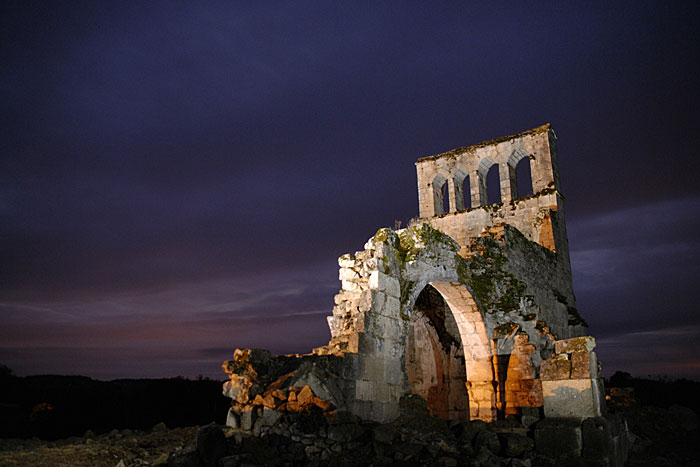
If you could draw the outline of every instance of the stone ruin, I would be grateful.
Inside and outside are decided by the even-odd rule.
[[[444,419],[494,421],[516,416],[525,427],[533,427],[538,450],[561,449],[561,433],[573,439],[570,452],[581,454],[584,419],[605,420],[604,392],[593,337],[587,336],[587,324],[577,311],[573,289],[563,203],[557,165],[556,135],[549,125],[417,160],[419,217],[401,230],[382,228],[357,252],[339,257],[341,289],[335,297],[332,315],[327,318],[332,340],[309,355],[272,356],[265,350],[235,350],[234,359],[222,365],[231,378],[224,384],[224,394],[233,400],[227,421],[228,426],[261,434],[284,414],[313,407],[327,414],[347,411],[360,419],[386,423],[398,418],[404,398],[421,396],[431,415]],[[498,171],[500,202],[489,204],[489,171]],[[529,163],[532,193],[520,197],[519,173]]]

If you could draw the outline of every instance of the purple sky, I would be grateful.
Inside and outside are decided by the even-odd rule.
[[[98,378],[208,375],[223,378],[219,365],[238,347],[263,347],[279,353],[306,352],[330,339],[326,324],[338,288],[336,257],[359,249],[378,228],[417,216],[416,158],[552,122],[559,137],[559,157],[579,310],[590,324],[606,374],[621,369],[638,376],[664,375],[700,378],[700,274],[700,165],[694,141],[700,127],[699,9],[694,2],[642,2],[612,8],[607,1],[574,8],[561,3],[489,4],[404,2],[385,5],[329,2],[206,2],[56,2],[6,1],[0,5],[0,91],[2,95],[0,170],[0,360],[19,374],[82,374]]]

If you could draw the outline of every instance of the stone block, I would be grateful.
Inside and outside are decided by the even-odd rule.
[[[570,419],[565,419],[551,418],[542,420],[534,426],[535,444],[535,448],[538,454],[556,459],[560,459],[570,457],[579,457],[581,454],[583,443],[581,424],[580,420]]]
[[[378,381],[385,381],[385,366],[384,359],[380,356],[373,356],[365,355],[360,359],[361,369],[361,376],[363,380]]]
[[[596,378],[596,372],[594,368],[594,354],[591,352],[587,352],[575,352],[571,353],[571,365],[572,369],[571,374],[571,379],[581,379]]]
[[[402,383],[405,377],[403,368],[399,359],[389,359],[385,361],[385,367],[384,369],[385,381],[390,384],[396,385]]]
[[[399,298],[394,297],[390,296],[387,296],[385,301],[383,313],[384,314],[391,317],[396,319],[400,319],[400,302]]]
[[[356,263],[355,257],[353,255],[349,254],[345,254],[338,258],[338,265],[342,268],[350,268],[355,267]]]
[[[227,444],[225,436],[221,427],[215,423],[211,423],[198,429],[196,435],[196,442],[197,450],[204,466],[209,467],[213,467],[218,465],[220,459],[226,455],[227,451]]]
[[[231,408],[229,408],[227,415],[226,422],[226,426],[228,426],[234,428],[238,428],[241,426],[240,421],[240,416]]]
[[[360,274],[359,276],[358,272],[353,269],[349,268],[340,268],[339,273],[339,280],[355,281],[360,279]]]
[[[543,380],[542,384],[544,411],[546,417],[561,417],[576,418],[580,419],[590,417],[600,417],[603,413],[603,409],[601,405],[601,397],[602,389],[598,380],[584,379],[578,379],[576,380],[563,380],[551,381]]]
[[[583,457],[589,459],[606,459],[614,454],[614,444],[609,421],[603,417],[586,418],[582,423],[583,448],[582,453]]]
[[[305,385],[299,393],[298,392],[297,399],[301,406],[311,403],[314,396],[313,392],[312,391],[308,385]]]
[[[540,379],[543,381],[556,381],[569,379],[571,375],[571,361],[569,360],[567,355],[555,355],[542,362],[540,369]]]
[[[369,278],[369,289],[384,291],[387,295],[399,298],[400,296],[400,286],[398,280],[379,271],[373,271]]]
[[[355,384],[355,399],[362,401],[370,401],[374,400],[375,396],[375,382],[366,380],[357,380]]]
[[[248,431],[252,430],[256,418],[256,410],[249,406],[247,407],[243,407],[240,413],[240,428],[243,430]]]
[[[534,447],[534,441],[526,436],[516,433],[499,433],[498,435],[501,445],[502,452],[505,457],[519,457],[529,451],[532,451]]]
[[[229,381],[226,381],[223,386],[223,395],[230,398],[234,401],[242,403],[247,403],[251,395],[250,391],[253,385],[253,382],[250,377],[232,374]]]
[[[568,339],[555,341],[555,353],[560,354],[578,352],[591,352],[595,348],[596,344],[594,337],[590,336],[585,336]]]

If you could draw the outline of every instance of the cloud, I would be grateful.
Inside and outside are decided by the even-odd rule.
[[[624,369],[636,374],[662,374],[700,377],[697,362],[698,349],[688,351],[688,346],[694,348],[698,335],[698,305],[692,293],[697,283],[697,266],[700,262],[700,242],[697,233],[700,228],[700,197],[691,197],[609,212],[576,220],[569,225],[572,265],[578,309],[591,325],[591,333],[598,338],[600,357],[607,369]],[[655,358],[648,357],[652,351]]]

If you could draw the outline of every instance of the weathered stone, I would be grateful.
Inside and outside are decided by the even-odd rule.
[[[240,416],[237,411],[236,411],[231,408],[228,411],[226,421],[226,425],[233,428],[239,428],[241,425]]]
[[[262,403],[265,408],[274,408],[278,405],[277,404],[275,397],[270,394],[268,394],[262,398]],[[258,397],[260,396],[256,396],[256,398]]]
[[[593,358],[594,354],[584,351],[580,352],[571,352],[571,379],[579,379],[596,378],[595,370],[591,372],[592,367],[594,363]]]
[[[218,465],[219,459],[225,456],[227,452],[227,443],[223,432],[220,426],[215,423],[211,423],[202,427],[197,430],[196,437],[197,450],[201,459],[203,464],[208,467],[213,467]]]
[[[256,411],[251,407],[244,407],[240,414],[240,428],[249,432],[253,427],[256,417]]]
[[[253,382],[250,377],[246,376],[232,375],[230,380],[224,383],[223,390],[224,396],[228,397],[239,403],[248,403],[250,396],[250,390],[253,385]]]
[[[330,402],[323,399],[321,399],[317,397],[313,397],[311,402],[321,409],[324,412],[332,409],[334,405]]]
[[[365,428],[357,424],[335,424],[328,427],[327,434],[328,439],[334,441],[347,443],[361,436],[366,432]]]
[[[505,457],[520,457],[525,453],[534,449],[534,441],[526,436],[515,433],[499,433],[498,436],[501,443],[502,453]]]
[[[595,339],[591,336],[584,336],[582,337],[578,337],[555,341],[555,353],[559,354],[579,352],[590,352],[595,348],[596,344]]]
[[[168,467],[196,467],[201,465],[199,456],[196,445],[188,446],[178,451],[172,452],[167,459],[167,463]]]
[[[582,452],[583,457],[589,459],[607,459],[613,454],[614,444],[610,428],[610,424],[608,420],[602,417],[595,417],[593,418],[588,418],[583,421],[581,426],[583,447]]]
[[[399,436],[399,434],[394,426],[390,424],[381,424],[376,426],[372,432],[374,440],[381,443],[390,444]]]
[[[568,380],[571,376],[571,362],[567,355],[555,355],[542,362],[540,369],[540,376],[541,380],[548,380],[552,381],[561,380]]]
[[[574,419],[565,419],[549,418],[541,421],[535,425],[534,433],[535,437],[535,446],[537,453],[546,456],[556,459],[570,457],[580,457],[583,443],[582,438],[581,422]]]
[[[276,390],[272,391],[272,396],[278,399],[283,401],[287,400],[287,393],[279,389],[274,389]]]
[[[297,399],[300,405],[302,405],[302,406],[307,404],[312,403],[314,397],[313,393],[308,385],[305,385],[301,390],[297,396]]]
[[[262,396],[259,394],[257,395],[256,395],[252,402],[252,404],[257,406],[262,405],[264,404],[264,400]]]
[[[498,454],[501,450],[501,443],[497,434],[491,431],[487,430],[477,432],[473,440],[474,448],[478,451],[483,447],[487,448],[491,453]]]
[[[584,379],[571,380],[542,381],[545,417],[555,417],[576,418],[599,417],[603,415],[603,390],[598,380]]]
[[[499,457],[492,452],[485,446],[480,446],[482,447],[478,450],[474,460],[477,462],[477,465],[485,467],[490,466],[496,466],[501,465],[501,461]]]

